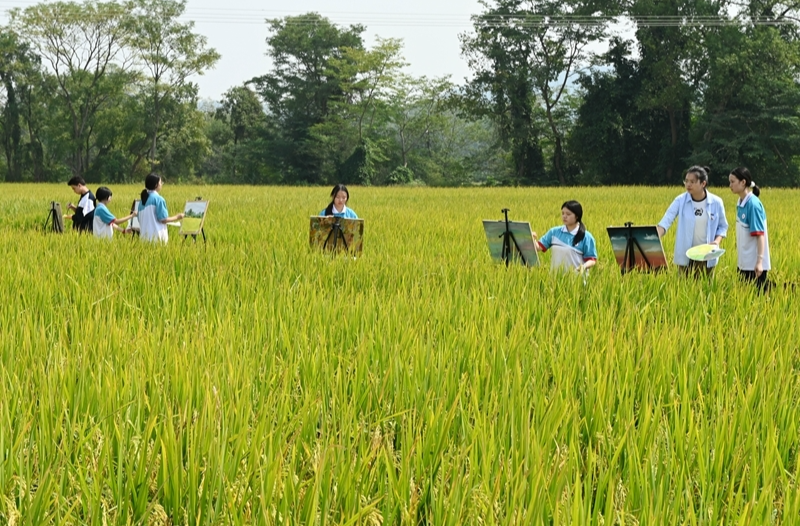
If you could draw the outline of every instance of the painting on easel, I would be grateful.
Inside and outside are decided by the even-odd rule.
[[[187,201],[184,210],[184,216],[180,224],[180,235],[198,235],[202,230],[208,205],[208,201]]]

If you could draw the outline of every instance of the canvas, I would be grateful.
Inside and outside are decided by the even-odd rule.
[[[361,254],[363,247],[364,219],[351,219],[339,218],[328,216],[310,216],[310,246],[326,250],[332,250],[341,251],[345,250],[344,245],[346,244],[346,251],[353,254]],[[337,241],[334,237],[333,226],[337,221],[344,239],[339,238]]]
[[[125,229],[135,232],[140,232],[140,224],[137,216],[133,216],[128,222]],[[131,209],[131,213],[139,209],[139,207],[141,200],[137,199],[133,201]]]
[[[187,201],[184,210],[184,216],[180,224],[180,235],[197,235],[202,231],[207,210],[208,205],[208,201],[199,200],[195,201]]]
[[[658,270],[666,268],[668,263],[656,225],[636,226],[629,226],[612,226],[607,228],[615,258],[622,271],[630,270],[626,254],[628,231],[638,244],[633,244],[634,264],[632,268],[642,270]]]
[[[524,222],[508,221],[508,229],[513,234],[515,239],[524,259],[524,263],[529,267],[539,266],[539,259],[532,233],[531,227],[528,222]],[[502,256],[503,239],[503,235],[506,230],[506,220],[483,220],[483,224],[491,257],[497,262],[505,262]],[[512,260],[522,263],[516,250],[512,243]]]

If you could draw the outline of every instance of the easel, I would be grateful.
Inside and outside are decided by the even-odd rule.
[[[189,235],[191,235],[192,239],[193,239],[193,243],[196,243],[197,239],[197,235],[195,232],[194,234],[182,234],[183,236],[183,242],[185,243],[186,240]],[[205,246],[207,242],[206,236],[204,231],[204,227],[203,225],[200,229],[200,233],[201,233],[203,239],[204,245]],[[201,196],[197,196],[195,200],[198,201],[202,201],[202,197]]]
[[[523,264],[527,265],[527,262],[520,248],[514,235],[510,230],[508,216],[509,209],[505,208],[501,210],[504,214],[505,230],[499,237],[503,238],[501,257],[504,260],[507,268],[510,264],[513,256],[512,251],[515,247],[517,253]],[[512,247],[512,240],[513,241],[513,249]]]
[[[44,231],[48,231],[48,224],[51,230],[56,233],[63,233],[64,229],[63,218],[60,203],[53,201],[52,200],[49,212],[44,224],[43,229]]]
[[[652,265],[638,241],[632,233],[633,222],[627,222],[623,224],[627,229],[625,234],[626,240],[626,246],[623,259],[625,265],[621,267],[621,273],[624,274],[636,268],[636,256],[634,251],[638,249],[646,265],[646,270],[654,270]]]
[[[324,250],[328,248],[328,244],[333,235],[333,240],[332,249],[335,253],[340,238],[346,251],[349,248],[343,232],[341,228],[340,218],[336,217],[329,233],[323,245]]]

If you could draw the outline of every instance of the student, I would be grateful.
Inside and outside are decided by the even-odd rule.
[[[551,269],[573,270],[583,273],[595,265],[597,261],[597,255],[595,239],[586,229],[582,221],[583,209],[578,201],[566,201],[561,208],[561,214],[563,226],[551,228],[544,236],[535,243],[537,250],[544,252],[552,247]],[[535,231],[532,236],[537,237]]]
[[[118,225],[128,221],[138,213],[135,210],[129,215],[119,219],[115,218],[108,208],[108,205],[112,197],[112,193],[110,189],[106,187],[101,187],[97,189],[96,197],[98,202],[94,213],[93,230],[95,237],[111,239],[113,235],[114,230],[124,233],[127,231],[118,226]]]
[[[728,228],[723,202],[719,197],[707,191],[709,167],[692,166],[686,172],[684,182],[686,192],[676,197],[657,226],[659,236],[663,237],[675,219],[679,217],[674,252],[674,261],[682,273],[702,271],[710,276],[718,262],[718,258],[705,262],[692,261],[685,254],[692,247],[704,244],[719,244],[726,235]]]
[[[358,217],[354,211],[345,206],[349,199],[349,193],[345,185],[341,184],[337,184],[333,189],[331,193],[332,201],[320,214],[320,216],[330,216],[341,217],[349,219],[358,219]]]
[[[760,190],[754,182],[748,169],[744,167],[736,167],[729,175],[729,183],[731,191],[739,196],[736,209],[736,241],[739,273],[744,280],[754,282],[761,292],[769,287],[767,275],[771,267],[767,229],[767,220],[764,207],[759,198]]]
[[[82,232],[92,232],[94,213],[96,202],[95,197],[86,185],[85,180],[79,176],[74,176],[66,183],[72,188],[73,192],[81,196],[77,207],[71,203],[68,204],[67,209],[75,211],[72,217],[73,225],[73,229]]]
[[[162,196],[158,193],[163,184],[162,178],[157,173],[150,173],[145,180],[145,188],[141,193],[141,201],[138,210],[138,217],[140,225],[140,236],[143,241],[167,243],[168,239],[167,223],[180,220],[185,216],[182,212],[170,218],[166,203]]]

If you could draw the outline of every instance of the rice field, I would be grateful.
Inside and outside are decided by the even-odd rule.
[[[624,223],[655,224],[682,188],[483,189],[351,188],[350,206],[366,221],[362,258],[331,257],[308,248],[308,217],[327,205],[329,188],[164,186],[163,194],[173,215],[198,194],[211,201],[204,225],[209,242],[182,240],[172,226],[168,246],[150,246],[117,233],[110,243],[68,232],[61,235],[40,232],[50,201],[76,201],[66,185],[4,185],[0,204],[0,524],[17,525],[236,525],[687,524],[797,524],[799,520],[800,335],[797,293],[780,287],[764,297],[736,280],[735,228],[723,245],[727,250],[712,280],[681,278],[675,269],[655,275],[618,273],[604,227]],[[585,286],[574,276],[549,273],[548,268],[499,267],[490,260],[480,220],[502,218],[501,207],[541,234],[560,223],[560,205],[570,198],[583,203],[585,224],[597,239],[600,260]],[[793,223],[800,191],[763,189],[775,282],[800,282],[800,243]],[[110,210],[121,217],[142,188],[116,185]],[[709,189],[724,198],[731,225],[736,198],[725,188]],[[664,240],[671,256],[675,225]]]

